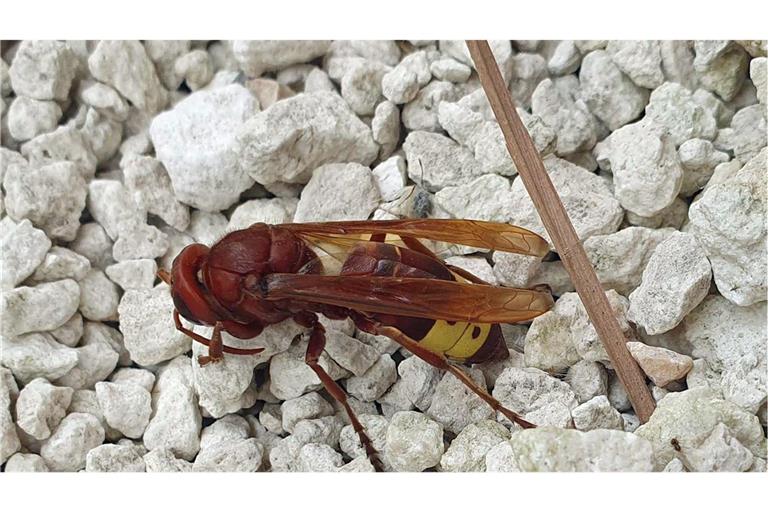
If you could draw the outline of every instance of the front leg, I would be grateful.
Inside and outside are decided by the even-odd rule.
[[[221,333],[222,329],[222,322],[217,321],[213,328],[213,332],[210,339],[206,338],[183,326],[181,322],[178,310],[174,310],[174,320],[176,329],[196,341],[210,348],[208,356],[198,356],[198,363],[202,366],[223,360],[223,354],[228,353],[238,355],[253,355],[261,353],[265,348],[259,347],[251,349],[243,349],[234,347],[230,347],[223,344]]]

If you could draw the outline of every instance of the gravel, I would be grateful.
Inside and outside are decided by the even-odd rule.
[[[213,244],[225,234],[261,221],[269,224],[409,216],[483,219],[520,225],[550,239],[509,154],[463,41],[25,41],[7,43],[0,66],[0,316],[0,471],[279,471],[368,472],[374,470],[346,415],[304,361],[308,331],[289,320],[267,328],[254,340],[224,339],[229,346],[266,348],[264,352],[200,367],[197,358],[208,350],[175,330],[170,289],[155,276],[189,243]],[[511,353],[507,360],[474,365],[465,372],[504,405],[541,427],[522,431],[441,369],[436,369],[388,339],[358,332],[351,322],[322,319],[328,339],[319,363],[346,391],[387,471],[766,471],[766,292],[766,49],[760,41],[501,41],[490,42],[521,118],[570,217],[658,405],[649,422],[641,425],[564,267],[554,253],[543,259],[443,244],[434,247],[450,264],[470,271],[491,284],[517,287],[550,286],[556,301],[553,310],[524,325],[501,326]]]

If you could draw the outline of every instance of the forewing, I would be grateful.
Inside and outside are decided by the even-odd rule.
[[[538,256],[544,256],[549,250],[547,242],[540,236],[526,229],[507,224],[473,220],[441,219],[404,219],[400,220],[357,221],[285,224],[279,226],[313,243],[336,239],[338,244],[351,244],[366,238],[364,235],[395,235],[440,241],[473,247]]]
[[[542,291],[499,287],[434,279],[367,276],[338,276],[295,274],[272,274],[265,277],[265,286],[258,297],[267,300],[278,300],[287,299],[345,307],[365,312],[454,321],[494,323],[511,323],[529,320],[549,310],[553,304],[551,294]]]

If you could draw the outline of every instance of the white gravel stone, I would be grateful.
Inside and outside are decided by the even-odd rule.
[[[332,448],[338,446],[340,432],[343,426],[342,420],[337,416],[327,416],[327,417],[311,420],[304,420],[297,423],[293,434],[278,440],[269,453],[269,460],[273,471],[300,471],[298,460],[302,446],[311,443],[326,445]]]
[[[381,454],[385,448],[386,442],[386,434],[388,429],[389,421],[382,416],[374,414],[362,414],[357,417],[363,426],[366,434],[370,439],[375,450]],[[340,432],[339,443],[341,451],[350,458],[366,457],[366,453],[357,433],[351,425],[345,425]],[[386,464],[386,460],[381,462]]]
[[[582,404],[595,397],[608,394],[608,378],[606,370],[600,363],[582,360],[577,362],[572,366],[568,370],[565,377],[565,382],[569,384],[575,395],[579,403]]]
[[[589,431],[599,429],[623,430],[624,425],[624,421],[621,415],[610,403],[606,395],[598,395],[579,405],[571,411],[575,428],[582,431]]]
[[[501,443],[489,451],[486,457],[487,471],[575,471],[606,472],[625,471],[646,472],[652,469],[652,451],[651,444],[636,435],[619,431],[602,429],[585,432],[548,427],[513,432],[509,442]]]
[[[0,330],[3,337],[10,337],[35,331],[48,331],[61,326],[74,314],[78,307],[80,292],[80,288],[76,282],[70,279],[48,283],[43,283],[30,288],[26,286],[3,292],[0,296],[0,312],[3,321]]]
[[[11,370],[16,379],[23,383],[27,383],[39,377],[51,380],[57,379],[71,370],[78,362],[78,354],[76,350],[56,342],[51,334],[43,332],[34,332],[12,338],[2,337],[2,350],[0,354],[2,365]]]
[[[27,158],[32,166],[41,167],[64,160],[77,164],[77,169],[83,178],[88,179],[94,176],[98,160],[87,137],[82,131],[73,126],[60,126],[54,131],[42,134],[27,142],[21,148],[22,155]]]
[[[298,200],[294,198],[285,198],[277,197],[270,199],[254,199],[243,203],[234,210],[225,231],[230,232],[239,229],[244,229],[255,223],[260,222],[270,224],[278,224],[291,222],[294,216]]]
[[[178,356],[166,365],[160,372],[153,392],[152,405],[153,415],[144,433],[143,441],[147,449],[168,448],[179,458],[190,460],[196,455],[200,447],[200,434],[202,421],[192,380],[191,360],[185,356]]]
[[[441,58],[431,62],[429,68],[433,76],[438,80],[459,83],[466,82],[470,77],[472,70],[469,66],[452,58]]]
[[[513,214],[510,198],[511,187],[507,178],[493,174],[488,174],[477,178],[465,184],[453,187],[447,186],[435,194],[435,203],[454,218],[462,218],[501,222],[507,222]]]
[[[80,311],[85,318],[96,321],[113,320],[117,319],[118,293],[117,286],[107,278],[103,271],[96,269],[91,269],[80,282],[80,303],[79,307]]]
[[[707,183],[711,177],[716,166],[729,160],[728,154],[715,150],[711,142],[704,139],[690,139],[678,147],[678,156],[684,172],[680,193],[682,196],[689,197],[703,188]]]
[[[17,453],[9,458],[3,470],[8,473],[15,472],[49,472],[48,468],[40,455],[29,453]]]
[[[627,317],[645,330],[649,334],[658,334],[672,329],[692,310],[700,303],[708,293],[712,274],[709,262],[706,258],[702,248],[694,236],[688,233],[674,233],[658,245],[651,256],[644,271],[641,284],[629,295],[630,305]]]
[[[391,70],[382,75],[381,82],[382,92],[386,98],[396,104],[400,104],[407,103],[414,99],[419,90],[431,80],[430,64],[425,51],[418,51],[408,55]],[[344,82],[342,80],[342,92]]]
[[[150,290],[137,289],[126,291],[120,301],[118,308],[121,330],[124,336],[124,343],[131,355],[132,360],[142,365],[152,365],[175,357],[190,350],[191,340],[185,335],[176,330],[173,319],[174,305],[167,285],[162,283]]]
[[[113,243],[102,226],[96,222],[90,222],[80,226],[74,241],[69,246],[71,250],[80,255],[84,256],[91,265],[98,268],[104,268],[115,261],[112,257]],[[75,268],[80,268],[83,276],[90,267],[83,264]],[[69,268],[71,258],[64,258],[61,263],[67,263],[65,268]],[[56,259],[57,266],[58,269],[58,259]],[[56,255],[63,258],[60,254]]]
[[[535,89],[539,82],[548,77],[547,60],[539,54],[523,52],[510,57],[510,91],[515,102],[515,104],[525,109],[529,109],[531,105],[531,97]]]
[[[315,41],[311,40],[293,41],[232,41],[232,51],[241,68],[248,76],[255,77],[260,75],[265,71],[270,71],[284,68],[291,65],[310,61],[326,53],[331,43],[330,41]]]
[[[558,155],[566,155],[590,149],[596,144],[597,136],[592,115],[583,101],[578,97],[579,91],[578,79],[574,76],[554,80],[546,79],[539,83],[532,96],[532,114],[541,117],[543,122],[556,133],[556,146],[555,150]]]
[[[355,113],[360,116],[372,115],[378,103],[383,100],[382,91],[382,79],[390,68],[383,64],[373,61],[364,61],[348,70],[344,75],[341,81],[341,95]]]
[[[696,358],[704,358],[712,369],[722,375],[721,382],[724,398],[755,414],[766,399],[766,355],[764,349],[766,326],[766,306],[765,302],[746,307],[739,307],[717,295],[710,295],[683,320],[684,337],[692,347],[692,356]]]
[[[24,219],[1,235],[0,242],[0,289],[4,290],[14,288],[35,272],[36,268],[46,259],[46,255],[51,247],[51,242],[43,231],[35,228],[28,219]]]
[[[356,117],[344,100],[333,92],[318,92],[311,94],[301,94],[277,103],[263,112],[255,115],[241,127],[235,156],[240,160],[240,167],[259,183],[268,184],[278,181],[307,183],[311,171],[324,164],[334,162],[356,162],[368,166],[376,157],[379,150],[371,135],[370,129]]]
[[[443,455],[439,467],[441,471],[458,472],[481,472],[486,470],[486,455],[493,447],[509,439],[509,430],[493,420],[484,420],[466,426],[452,442]]]
[[[384,455],[393,469],[400,472],[418,472],[435,466],[439,463],[444,452],[443,435],[443,430],[440,425],[421,413],[410,411],[397,412],[391,419],[387,431]]]
[[[580,65],[582,56],[574,41],[570,40],[563,40],[558,42],[547,64],[549,72],[553,75],[560,76],[570,74],[577,70]]]
[[[213,471],[222,472],[254,472],[259,470],[262,463],[264,447],[256,439],[250,438],[242,440],[223,441],[200,451],[193,465],[193,471],[209,472]]]
[[[401,386],[403,397],[409,403],[422,411],[427,411],[431,405],[432,399],[439,383],[441,382],[444,372],[417,357],[409,357],[400,363],[398,370],[400,377],[396,386]]]
[[[19,95],[11,104],[7,114],[7,119],[9,132],[13,138],[20,142],[27,141],[41,134],[53,131],[62,115],[61,108],[53,101],[41,101]]]
[[[736,96],[745,80],[749,63],[749,56],[740,46],[732,44],[728,41],[696,41],[694,45],[696,52],[696,57],[694,61],[694,67],[698,74],[702,87],[715,93],[726,101],[730,101]],[[711,43],[716,43],[717,50],[710,51]]]
[[[379,358],[365,373],[360,376],[353,376],[348,379],[346,387],[349,394],[363,401],[368,402],[373,401],[381,397],[397,379],[397,374],[395,362],[389,354],[382,354]]]
[[[52,434],[41,446],[40,454],[46,464],[51,471],[62,471],[71,472],[85,468],[87,454],[90,450],[102,444],[105,434],[99,420],[91,414],[74,412],[67,415]]]
[[[757,156],[766,145],[766,108],[762,105],[753,105],[741,109],[734,115],[729,128],[719,130],[715,145],[719,149],[732,151],[736,158],[743,162],[747,162]]]
[[[191,215],[190,221],[187,233],[193,237],[196,242],[211,246],[226,233],[228,222],[226,216],[217,212],[208,212],[199,210],[195,210]]]
[[[670,443],[672,437],[677,439],[684,453],[689,449],[700,447],[721,423],[728,427],[732,436],[755,456],[759,456],[765,453],[765,438],[758,418],[732,403],[718,398],[713,391],[705,386],[677,393],[670,393],[657,403],[657,408],[648,422],[637,429],[636,434],[641,437],[650,441],[653,446],[653,464],[655,470],[661,470],[678,454]]]
[[[176,458],[171,450],[167,448],[157,448],[146,453],[143,458],[147,472],[183,472],[192,470],[192,463],[182,459]]]
[[[70,319],[59,327],[49,332],[58,342],[70,347],[76,346],[82,337],[84,329],[82,315],[79,313],[75,313]]]
[[[438,383],[431,398],[429,407],[425,412],[429,417],[442,425],[445,430],[457,434],[463,430],[469,424],[492,417],[493,411],[489,405],[459,380],[451,374],[446,373]],[[463,369],[480,388],[486,389],[484,374],[480,369]]]
[[[400,111],[396,105],[390,101],[383,101],[376,106],[371,124],[372,137],[380,146],[379,156],[381,160],[389,157],[396,148],[400,137]]]
[[[380,356],[379,351],[374,347],[366,344],[336,329],[331,328],[326,331],[326,344],[325,351],[333,360],[343,368],[350,371],[356,376],[360,377],[373,366]]]
[[[584,242],[584,248],[602,285],[607,289],[614,289],[620,294],[627,296],[641,283],[643,271],[646,267],[651,256],[657,245],[670,236],[674,231],[670,229],[650,229],[643,227],[629,227],[608,235],[599,235],[591,237]]]
[[[21,42],[16,52],[8,72],[13,90],[18,96],[25,96],[40,100],[66,100],[77,69],[76,57],[68,44],[62,42],[49,40],[26,40]]]
[[[198,91],[179,103],[171,110],[163,113],[153,119],[149,132],[159,160],[163,163],[170,177],[176,197],[183,202],[206,211],[216,211],[225,209],[233,204],[242,192],[252,185],[253,181],[239,164],[236,146],[236,135],[246,126],[246,122],[259,111],[258,101],[240,84],[233,84],[210,91]]]
[[[9,165],[3,184],[6,192],[5,207],[9,216],[17,220],[28,219],[36,226],[44,230],[49,237],[55,240],[71,241],[75,238],[79,224],[79,217],[85,205],[86,193],[86,185],[77,165],[69,162],[60,162],[47,165],[23,167],[18,165]]]
[[[89,330],[88,334],[84,334],[84,340],[81,346],[75,348],[78,354],[78,362],[76,366],[55,381],[56,384],[71,387],[75,389],[93,388],[96,383],[107,378],[111,372],[115,369],[120,357],[117,347],[113,347],[108,335],[97,332],[93,332]]]
[[[110,376],[110,382],[118,384],[128,383],[137,385],[147,390],[147,392],[152,392],[156,378],[152,372],[148,370],[136,368],[120,368]]]
[[[294,220],[298,222],[345,220],[363,220],[368,218],[380,201],[380,195],[373,175],[368,167],[355,163],[346,164],[327,164],[315,169],[311,179],[304,189],[296,209]]]
[[[127,120],[129,113],[129,108],[122,96],[113,88],[100,82],[86,80],[80,84],[77,94],[78,99],[84,104],[94,108],[100,113],[116,121],[123,122]]]
[[[300,449],[297,461],[298,471],[305,472],[329,472],[338,470],[343,464],[343,460],[341,455],[330,447],[326,445],[315,443],[310,443],[305,445]]]
[[[697,447],[684,450],[684,455],[690,471],[703,472],[743,472],[749,470],[755,458],[751,452],[741,444],[737,438],[733,436],[729,428],[724,423],[718,423],[711,435],[707,438]]]
[[[152,410],[150,393],[142,386],[127,382],[120,383],[98,382],[95,386],[98,399],[105,418],[109,425],[122,433],[127,437],[137,439],[143,435],[148,423]]]
[[[121,160],[121,168],[123,172],[126,188],[130,192],[135,203],[147,212],[158,216],[175,229],[182,231],[186,229],[189,223],[189,212],[187,207],[177,201],[170,177],[160,161],[151,157],[132,155]]]
[[[664,128],[670,137],[676,147],[689,139],[698,138],[713,140],[716,134],[716,120],[711,111],[703,107],[695,101],[691,92],[682,85],[672,82],[666,82],[652,92],[643,122]]]
[[[91,73],[96,79],[113,87],[139,109],[152,113],[160,111],[167,103],[168,93],[163,87],[157,75],[154,64],[150,59],[141,43],[137,41],[101,40],[88,59],[88,66]]]
[[[314,419],[334,414],[334,410],[330,403],[322,397],[317,392],[312,392],[305,395],[292,399],[287,400],[281,404],[282,422],[282,429],[292,434],[295,426],[300,420],[310,419]]]
[[[44,379],[38,378],[29,383],[22,389],[16,402],[16,422],[19,427],[34,438],[40,440],[47,439],[65,416],[73,395],[73,389],[54,386]]]
[[[89,451],[86,457],[85,471],[89,472],[145,472],[146,465],[141,452],[135,446],[129,446],[110,444],[105,444],[94,448]]]
[[[197,49],[183,55],[176,59],[174,63],[174,70],[177,75],[183,78],[190,90],[195,91],[202,88],[212,80],[214,72],[213,64],[210,56],[206,50]]]
[[[635,119],[640,115],[648,102],[648,91],[634,84],[613,62],[608,52],[601,50],[596,50],[586,55],[582,61],[579,75],[583,100],[594,114],[611,130],[615,130]]]
[[[403,144],[408,164],[408,174],[410,178],[426,187],[429,191],[436,192],[448,186],[455,186],[468,183],[483,173],[478,161],[474,157],[471,151],[443,135],[424,131],[411,131]]]
[[[622,207],[638,215],[648,217],[656,214],[671,204],[678,194],[683,181],[683,172],[672,139],[652,125],[642,122],[624,126],[612,134],[605,141],[609,148],[610,169],[613,174],[614,192]]]
[[[765,300],[767,285],[766,269],[763,263],[766,258],[766,229],[764,220],[766,209],[766,192],[763,186],[768,150],[763,149],[758,156],[751,160],[739,171],[719,183],[708,188],[691,207],[689,214],[691,221],[691,231],[701,244],[711,263],[715,282],[721,294],[736,304],[744,306]]]
[[[594,235],[614,233],[618,228],[624,214],[619,203],[613,196],[609,188],[601,178],[576,165],[553,156],[549,156],[544,159],[544,164],[580,239],[584,240]],[[528,193],[520,179],[516,179],[512,184],[509,204],[516,205],[510,222],[535,232],[549,241],[549,237],[532,202]]]
[[[630,341],[627,346],[634,359],[637,361],[644,373],[659,387],[665,387],[671,382],[683,379],[693,367],[693,359],[687,355],[679,354],[665,348],[648,346],[640,342]]]
[[[12,412],[13,408],[13,402],[17,399],[19,391],[12,374],[8,369],[0,367],[0,464],[4,463],[12,456],[21,449],[21,445],[18,435]],[[4,353],[2,356],[2,363],[7,366]],[[6,351],[5,342],[3,339],[3,349]],[[7,464],[5,470],[9,471]]]
[[[757,91],[757,97],[761,104],[766,104],[768,101],[768,58],[764,57],[759,57],[751,60],[749,71],[750,77]]]
[[[394,155],[383,161],[372,170],[373,176],[383,201],[391,201],[396,199],[402,195],[407,181],[406,174],[406,164],[402,155]]]
[[[440,131],[441,128],[437,113],[440,104],[445,101],[450,102],[456,101],[464,95],[469,84],[455,84],[445,81],[432,81],[419,91],[415,98],[404,106],[401,115],[403,125],[410,131],[428,131],[435,132]]]
[[[281,400],[285,400],[301,396],[310,391],[322,389],[322,384],[313,370],[304,362],[307,345],[306,340],[295,344],[286,352],[277,353],[270,361],[269,374],[270,372],[269,389],[274,396]],[[322,353],[319,359],[320,366],[336,380],[348,374],[326,354]],[[292,337],[287,337],[289,344]]]
[[[606,50],[620,70],[630,77],[636,85],[649,89],[653,89],[661,85],[665,79],[662,70],[662,59],[660,41],[619,41],[615,40],[608,42]]]
[[[566,428],[572,425],[571,410],[578,405],[575,395],[566,382],[561,381],[536,368],[506,368],[497,379],[492,395],[506,407],[520,415],[525,419],[537,425],[548,425]],[[498,412],[497,420],[508,426],[510,421]]]
[[[106,267],[105,272],[111,281],[120,286],[123,290],[140,289],[148,290],[152,288],[155,281],[158,268],[154,259],[138,259],[136,260],[126,260]]]

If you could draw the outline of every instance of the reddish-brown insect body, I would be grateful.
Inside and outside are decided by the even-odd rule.
[[[513,226],[475,221],[417,219],[396,221],[269,225],[257,224],[228,234],[210,248],[200,244],[188,245],[176,258],[170,275],[160,274],[171,286],[177,328],[194,339],[209,346],[209,355],[200,358],[200,364],[218,361],[226,354],[256,354],[261,348],[244,349],[223,345],[221,331],[243,339],[254,338],[267,326],[290,318],[310,330],[306,360],[329,391],[345,408],[374,465],[380,469],[376,453],[346,400],[346,393],[317,362],[325,346],[324,328],[318,319],[318,313],[333,319],[351,318],[359,330],[389,336],[426,362],[452,373],[497,410],[524,427],[534,426],[502,406],[469,378],[455,362],[470,363],[502,359],[509,355],[498,323],[529,320],[547,310],[553,301],[547,292],[489,286],[468,272],[447,265],[421,243],[419,238],[539,255],[546,253],[547,244],[537,235]],[[215,327],[210,340],[183,327],[178,314],[192,322]]]

